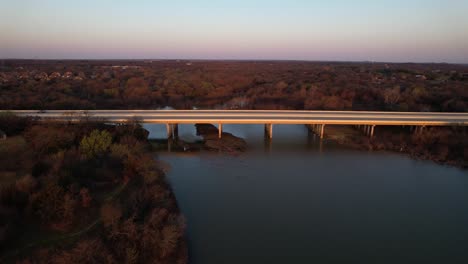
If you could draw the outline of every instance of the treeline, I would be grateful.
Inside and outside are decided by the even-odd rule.
[[[463,112],[467,110],[468,94],[468,66],[443,64],[407,64],[351,63],[286,62],[191,61],[7,61],[0,71],[0,109],[124,109],[131,108],[152,109],[169,106],[179,109],[205,108],[244,109],[299,109],[322,110],[376,110],[399,111],[432,111]]]
[[[0,262],[43,263],[187,263],[187,251],[184,238],[185,223],[178,210],[175,199],[165,179],[163,172],[150,152],[146,131],[137,124],[114,126],[86,122],[64,125],[37,123],[26,118],[20,118],[4,113],[0,117],[0,127],[9,137],[0,141],[0,244]]]

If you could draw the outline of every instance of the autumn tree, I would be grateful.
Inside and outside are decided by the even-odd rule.
[[[112,142],[112,137],[108,131],[102,130],[103,131],[97,130],[93,130],[89,136],[85,136],[81,141],[80,146],[80,151],[88,158],[92,158],[102,154],[106,152],[110,146]]]
[[[132,78],[131,78],[127,81],[126,88],[123,93],[124,99],[124,100],[130,104],[135,105],[143,105],[148,106],[151,102],[151,92],[149,89],[148,83],[142,78],[136,77]]]
[[[400,86],[395,86],[391,89],[385,89],[384,93],[383,91],[384,99],[385,103],[391,107],[395,105],[399,102],[401,97],[400,90]]]

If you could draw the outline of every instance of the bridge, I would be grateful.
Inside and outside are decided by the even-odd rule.
[[[373,137],[376,126],[409,126],[411,130],[418,132],[427,126],[468,126],[468,113],[415,112],[389,112],[367,111],[313,111],[291,110],[39,110],[11,110],[10,112],[19,116],[27,116],[37,118],[42,121],[67,122],[76,122],[84,119],[100,121],[111,123],[123,123],[136,121],[142,123],[155,123],[166,124],[168,137],[174,136],[177,131],[177,124],[184,124],[205,123],[218,124],[220,138],[222,136],[222,124],[264,124],[266,134],[271,139],[273,135],[273,124],[298,124],[307,125],[318,135],[323,138],[326,125],[353,125],[363,130],[368,136]]]

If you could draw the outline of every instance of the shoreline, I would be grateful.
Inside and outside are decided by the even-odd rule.
[[[402,154],[416,160],[424,160],[431,161],[440,165],[456,167],[464,170],[468,169],[468,163],[461,158],[457,159],[450,157],[450,147],[457,147],[447,144],[439,144],[437,147],[441,149],[431,150],[428,148],[422,149],[418,147],[416,135],[402,129],[397,130],[390,128],[379,129],[382,135],[377,134],[371,139],[360,131],[350,126],[330,126],[325,129],[324,139],[332,141],[342,146],[357,150],[385,151],[393,153]],[[311,134],[313,131],[309,125],[305,125]],[[429,132],[422,132],[429,135],[431,135],[431,131]]]

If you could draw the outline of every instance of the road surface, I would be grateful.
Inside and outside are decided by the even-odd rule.
[[[306,111],[284,110],[88,110],[47,110],[43,111],[31,110],[13,110],[12,113],[22,116],[32,116],[44,121],[57,121],[62,122],[73,121],[77,121],[85,118],[93,120],[101,120],[113,123],[121,123],[136,120],[143,123],[162,123],[166,124],[199,123],[244,124],[250,124],[254,123],[263,124],[328,124],[351,125],[403,125],[426,126],[468,126],[468,113],[447,113],[425,112],[390,112],[356,111]]]

